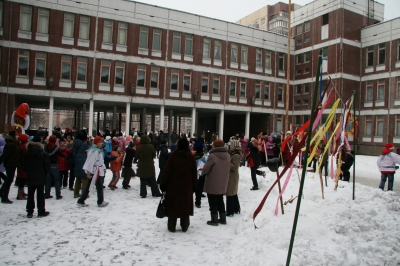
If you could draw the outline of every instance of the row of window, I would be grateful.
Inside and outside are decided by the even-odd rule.
[[[377,89],[376,100],[382,101],[385,100],[385,79],[379,79],[377,83]],[[373,101],[374,97],[373,96],[373,81],[368,81],[366,85],[366,96],[365,101]],[[397,83],[396,98],[400,98],[400,77],[397,78]]]
[[[386,60],[386,44],[384,43],[382,43],[377,45],[378,47],[378,51],[377,64],[380,65],[384,65]],[[376,46],[368,46],[366,50],[366,65],[367,67],[375,65],[374,64],[374,47]],[[397,49],[396,47],[397,55],[397,61],[400,61],[400,38],[397,42]]]
[[[296,34],[298,35],[303,33],[303,31],[306,32],[310,31],[310,21],[307,21],[302,24],[297,25],[296,28]]]

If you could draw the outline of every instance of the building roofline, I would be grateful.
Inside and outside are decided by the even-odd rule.
[[[400,16],[389,20],[384,21],[371,25],[363,27],[362,28],[361,30],[368,29],[366,28],[370,28],[386,23],[388,23],[394,20],[400,19]]]

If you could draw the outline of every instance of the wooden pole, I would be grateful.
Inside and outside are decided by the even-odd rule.
[[[324,199],[324,189],[322,175],[322,171],[320,168],[319,175],[320,179],[321,191],[322,195],[322,199]]]
[[[353,154],[354,157],[353,162],[353,200],[355,200],[355,170],[356,148],[356,133],[359,133],[357,132],[356,131],[357,127],[356,122],[356,109],[355,105],[356,101],[353,100]],[[356,99],[356,92],[354,89],[354,98],[352,99]]]
[[[277,169],[276,174],[277,175],[278,183],[279,194],[281,194],[281,186],[279,176],[280,175],[279,172],[279,164],[276,165]],[[281,195],[280,199],[281,207],[282,216],[284,213],[284,208],[283,204],[284,206],[283,200]]]
[[[284,132],[287,132],[289,129],[288,122],[289,102],[290,81],[290,71],[291,63],[290,65],[291,59],[290,49],[291,25],[291,0],[289,0],[288,13],[288,42],[287,46],[288,50],[287,57],[287,71],[286,75],[287,79],[285,97],[286,95],[285,108],[286,106],[285,117],[285,128]]]

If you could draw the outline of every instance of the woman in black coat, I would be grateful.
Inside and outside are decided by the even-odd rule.
[[[83,171],[83,166],[86,160],[87,156],[87,150],[91,147],[87,143],[87,135],[85,131],[77,131],[75,139],[73,143],[72,152],[74,159],[74,173],[76,178],[74,190],[74,198],[78,198],[80,190],[85,188],[88,181],[87,176],[84,170]]]
[[[168,230],[171,232],[175,232],[176,222],[177,224],[177,218],[180,218],[180,224],[183,232],[186,232],[190,224],[189,216],[193,214],[193,193],[195,193],[197,176],[196,162],[189,149],[189,142],[185,139],[180,139],[178,142],[177,149],[170,154],[162,175],[160,188],[164,192],[166,192],[166,214],[168,218]]]

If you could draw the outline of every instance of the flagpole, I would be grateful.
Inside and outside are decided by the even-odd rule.
[[[356,160],[355,162],[356,156],[356,109],[355,105],[356,101],[353,100],[353,154],[354,158],[353,159],[353,200],[355,200],[355,181],[356,175],[355,177],[355,172]],[[354,89],[353,96],[354,98],[352,99],[356,99],[356,92]]]
[[[317,73],[314,92],[312,106],[311,110],[310,123],[308,130],[306,147],[305,154],[304,158],[308,158],[311,139],[312,137],[312,129],[315,118],[314,116],[315,114],[317,97],[318,93],[318,81],[320,73],[320,69],[322,62],[322,50],[320,50],[318,61]],[[299,190],[297,203],[292,232],[288,253],[287,258],[286,265],[289,266],[295,237],[298,219],[300,208],[301,202],[301,198],[303,190],[306,172],[306,168],[305,165],[302,169],[302,176]]]
[[[290,61],[291,56],[290,52],[290,48],[291,24],[291,0],[289,0],[288,13],[288,42],[287,46],[288,50],[287,57],[287,71],[286,75],[287,79],[285,95],[286,96],[285,107],[286,107],[285,114],[285,128],[284,132],[286,132],[289,130],[288,123],[289,102],[290,80],[290,65],[291,59]]]

